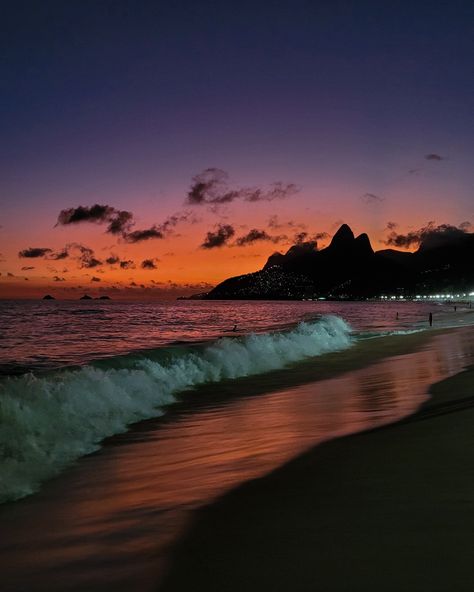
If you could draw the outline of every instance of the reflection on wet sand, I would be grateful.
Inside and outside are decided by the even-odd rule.
[[[156,586],[170,549],[185,526],[189,512],[242,482],[265,474],[309,448],[328,439],[392,422],[413,412],[423,402],[429,385],[458,372],[473,360],[473,351],[468,329],[439,335],[420,351],[393,357],[338,377],[285,390],[196,409],[190,408],[172,422],[149,422],[140,429],[121,436],[99,453],[83,459],[76,466],[45,486],[38,495],[0,508],[0,567],[4,591],[67,591],[146,590]]]

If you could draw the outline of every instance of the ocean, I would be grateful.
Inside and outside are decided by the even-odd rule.
[[[327,439],[389,423],[413,413],[426,399],[427,386],[466,367],[474,358],[470,329],[472,318],[463,307],[419,302],[220,302],[190,301],[133,303],[109,301],[4,301],[0,303],[0,505],[0,564],[7,590],[22,589],[22,577],[30,590],[128,590],[139,581],[139,590],[156,589],[160,568],[192,511],[236,485],[269,472],[305,450]],[[437,334],[430,340],[424,339],[436,328],[459,327],[461,331]],[[433,329],[427,324],[430,311],[434,317]]]

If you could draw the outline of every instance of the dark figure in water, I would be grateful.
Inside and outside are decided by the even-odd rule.
[[[454,312],[458,311],[457,310],[457,306],[454,306]]]
[[[235,324],[232,330],[234,332],[238,331],[237,330],[237,324]]]
[[[399,318],[399,314],[397,311],[396,316],[396,320],[400,319]]]
[[[433,316],[431,312],[429,314],[429,323],[430,327],[432,326],[433,322]]]

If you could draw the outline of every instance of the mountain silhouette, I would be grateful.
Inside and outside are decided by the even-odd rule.
[[[422,240],[417,251],[413,253],[389,249],[374,252],[366,232],[355,237],[348,224],[342,224],[326,248],[318,250],[315,242],[304,242],[293,245],[286,253],[275,253],[270,256],[262,270],[252,273],[230,278],[219,284],[204,297],[211,299],[291,299],[324,297],[329,298],[365,298],[379,296],[383,294],[408,295],[448,292],[462,292],[471,291],[474,284],[474,234],[460,231],[455,233],[433,233]]]

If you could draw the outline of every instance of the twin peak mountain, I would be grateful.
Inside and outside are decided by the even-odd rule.
[[[474,233],[459,233],[455,237],[438,235],[438,240],[422,241],[417,251],[413,253],[389,249],[374,252],[367,234],[363,233],[355,237],[349,225],[343,224],[333,237],[331,242],[325,249],[317,250],[316,242],[296,243],[284,254],[277,252],[270,256],[265,265],[260,271],[230,278],[221,283],[208,293],[197,296],[206,299],[280,299],[323,298],[370,298],[384,294],[409,295],[451,291],[471,291],[474,284]]]

